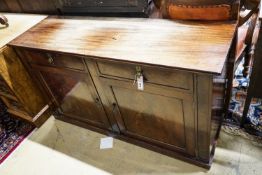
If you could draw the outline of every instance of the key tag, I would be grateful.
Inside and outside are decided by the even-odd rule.
[[[138,90],[144,90],[144,79],[142,73],[142,71],[140,66],[136,66],[136,73],[134,83],[138,84],[137,85]]]
[[[143,91],[144,89],[144,79],[142,75],[138,77],[137,78],[137,86],[138,90],[139,90]]]

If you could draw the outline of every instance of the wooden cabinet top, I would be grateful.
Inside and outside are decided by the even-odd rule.
[[[18,36],[26,31],[33,26],[38,23],[42,20],[46,18],[48,16],[40,15],[32,15],[20,14],[16,14],[0,13],[6,16],[9,22],[9,27],[6,27],[2,25],[0,25],[0,48],[4,47],[4,46]]]
[[[230,46],[236,29],[236,24],[233,22],[213,23],[215,22],[191,22],[173,21],[161,19],[121,18],[74,17],[49,17],[10,43],[11,45],[16,46],[68,53],[79,55],[90,56],[102,59],[106,59],[117,60],[125,62],[141,63],[146,64],[174,68],[190,70],[198,72],[205,72],[213,74],[220,74],[229,51]]]

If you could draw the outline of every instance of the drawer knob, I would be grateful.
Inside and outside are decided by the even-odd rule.
[[[51,54],[47,54],[48,59],[48,63],[53,64],[54,64],[54,60]]]

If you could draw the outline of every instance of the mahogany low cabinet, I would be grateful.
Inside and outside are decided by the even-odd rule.
[[[54,103],[57,109],[55,115],[59,119],[111,135],[115,137],[162,153],[171,156],[176,157],[207,168],[211,165],[218,136],[222,117],[229,100],[231,83],[235,49],[234,38],[237,24],[233,22],[214,22],[206,23],[189,21],[181,23],[182,22],[159,19],[131,18],[66,17],[50,17],[11,42],[9,46],[13,47],[30,74],[40,86],[43,94],[48,97],[50,103]]]
[[[223,109],[224,91],[223,85],[215,83],[215,76],[207,74],[164,68],[160,66],[154,66],[101,59],[90,57],[76,56],[72,54],[63,54],[56,52],[42,51],[35,49],[27,49],[16,47],[16,51],[33,76],[43,88],[50,99],[50,102],[54,102],[57,107],[56,116],[62,120],[107,133],[113,133],[116,137],[154,150],[162,153],[180,158],[197,164],[204,167],[209,167],[211,163],[216,140],[219,129],[219,118],[222,114],[216,115],[215,107],[220,105],[220,109]],[[136,79],[138,73],[143,77],[143,85],[142,89],[138,89]]]

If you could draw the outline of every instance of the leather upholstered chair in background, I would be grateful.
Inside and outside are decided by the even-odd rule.
[[[245,68],[243,72],[245,76],[247,75],[252,61],[254,43],[252,43],[252,39],[257,19],[258,11],[260,0],[154,0],[155,7],[152,7],[152,17],[157,18],[165,18],[177,20],[190,20],[213,21],[238,20],[237,42],[236,51],[236,56],[235,60],[237,64],[235,66],[236,68],[241,59],[244,55],[245,61]]]
[[[255,43],[253,37],[257,22],[259,9],[260,0],[191,0],[154,0],[154,3],[151,8],[152,9],[151,16],[153,18],[165,18],[173,20],[183,20],[206,21],[213,22],[230,21],[234,21],[238,25],[231,49],[230,53],[234,53],[233,54],[228,61],[228,63],[221,76],[214,77],[215,84],[217,87],[221,87],[218,93],[225,92],[226,98],[224,99],[225,103],[223,109],[216,109],[215,113],[219,115],[224,112],[227,116],[227,111],[230,101],[232,90],[233,77],[235,70],[244,56],[244,69],[243,73],[245,77],[248,74],[250,65],[251,65],[253,59],[254,47]],[[217,103],[217,99],[213,99],[213,103]],[[191,42],[197,42],[196,40]]]
[[[166,18],[184,20],[223,20],[236,19],[237,17],[238,12],[239,2],[235,0],[154,0],[156,7],[160,9],[161,13],[165,19]]]

